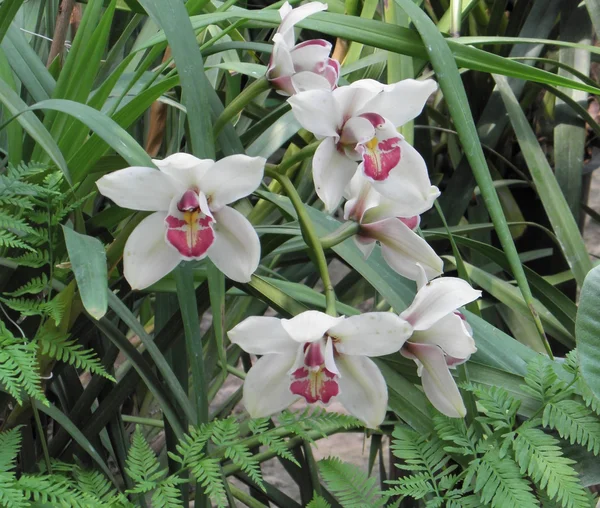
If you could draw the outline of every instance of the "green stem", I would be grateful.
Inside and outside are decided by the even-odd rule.
[[[321,238],[320,242],[324,250],[325,249],[330,249],[335,246],[341,243],[347,239],[352,237],[358,233],[360,229],[360,225],[356,222],[352,221],[347,221],[339,228],[334,232],[328,235]]]
[[[269,169],[265,169],[265,175],[277,180],[285,191],[296,211],[301,228],[303,237],[307,245],[313,252],[315,259],[315,263],[318,269],[323,283],[326,300],[326,313],[333,316],[337,316],[336,307],[336,298],[332,283],[329,275],[327,262],[322,245],[302,200],[290,179],[286,176]]]
[[[160,428],[164,428],[165,424],[164,425],[164,420],[160,420],[156,419],[139,417],[128,415],[121,415],[122,420],[125,422]]]
[[[197,425],[208,422],[208,406],[207,391],[208,387],[205,376],[202,344],[196,298],[193,282],[193,273],[189,263],[182,263],[174,272],[179,303],[183,321],[188,356],[192,373],[193,389],[196,397]]]
[[[270,84],[266,77],[262,77],[253,82],[250,86],[246,87],[243,92],[234,99],[224,110],[215,123],[213,129],[215,138],[220,132],[231,119],[239,113],[255,98],[263,92],[269,89]]]
[[[240,501],[246,506],[253,508],[267,508],[267,506],[257,500],[231,483],[229,483],[229,488],[233,496]]]
[[[42,425],[38,410],[32,398],[30,396],[30,404],[33,411],[35,421],[38,434],[42,448],[45,462],[48,474],[52,474],[52,467],[46,438],[45,431]]]
[[[292,155],[286,158],[282,161],[275,167],[275,171],[281,174],[285,174],[289,168],[302,161],[308,158],[313,156],[321,141],[320,140],[309,144]]]

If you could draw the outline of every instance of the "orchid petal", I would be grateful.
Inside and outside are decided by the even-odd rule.
[[[408,349],[418,360],[422,366],[420,374],[422,381],[422,386],[425,394],[435,408],[446,416],[453,418],[463,418],[466,414],[466,409],[459,391],[446,363],[444,354],[438,346],[427,344],[417,344],[407,343]]]
[[[155,169],[143,167],[129,167],[103,176],[96,183],[101,194],[109,198],[119,206],[130,209],[146,211],[167,211],[172,199],[179,191],[176,182],[170,177]]]
[[[417,117],[423,109],[429,97],[437,88],[437,83],[432,80],[427,80],[419,81],[411,79],[406,79],[394,84],[382,86],[382,91],[363,106],[360,112],[370,112],[377,113],[387,118],[397,127],[398,127]]]
[[[293,366],[295,359],[295,354],[270,354],[261,357],[247,373],[243,388],[243,403],[252,418],[267,417],[284,409],[300,398],[290,392],[290,378],[289,373]]]
[[[213,243],[208,250],[208,256],[217,267],[221,271],[229,278],[238,282],[248,282],[259,264],[261,247],[256,232],[248,220],[240,212],[230,207],[226,206],[214,213],[216,221],[213,227],[215,238]]]
[[[296,341],[302,343],[313,342],[321,339],[330,328],[346,318],[342,317],[333,317],[319,311],[310,310],[301,313],[290,319],[282,319],[281,324],[288,334]]]
[[[412,303],[400,316],[408,321],[412,325],[415,330],[426,330],[443,317],[451,313],[457,309],[475,300],[481,296],[481,292],[472,288],[469,283],[461,279],[452,277],[445,277],[434,280],[430,282],[418,291]]]
[[[375,137],[375,128],[372,123],[366,118],[356,116],[351,118],[345,122],[342,132],[340,142],[345,145],[349,145],[353,146],[359,143],[364,143]]]
[[[313,158],[313,176],[316,193],[325,205],[327,211],[332,212],[337,208],[343,195],[343,191],[352,178],[357,168],[357,163],[338,151],[334,139],[330,137],[323,140],[317,148]]]
[[[123,255],[124,275],[132,289],[143,289],[155,283],[174,269],[182,259],[178,252],[165,242],[165,224],[166,212],[156,212],[145,218],[133,231],[126,242]]]
[[[336,88],[339,79],[340,73],[340,64],[336,59],[332,58],[328,58],[327,64],[322,74],[328,81],[332,90]]]
[[[277,32],[283,35],[286,42],[290,47],[294,45],[295,37],[293,29],[296,24],[313,14],[322,11],[327,10],[328,6],[326,4],[318,2],[310,2],[290,10],[286,7],[282,7],[279,12],[282,17],[282,21]]]
[[[338,399],[349,412],[364,423],[368,428],[377,428],[384,420],[387,408],[387,385],[379,369],[373,361],[363,356],[353,356],[339,355],[335,360],[341,375],[338,379],[340,391]]]
[[[390,354],[398,351],[410,336],[413,328],[404,320],[392,312],[371,312],[349,317],[329,329],[328,335],[337,339],[335,343],[336,350],[341,354],[346,355],[378,356]]]
[[[358,234],[353,237],[354,242],[356,246],[361,252],[365,260],[370,256],[374,249],[376,245],[376,241],[368,237]]]
[[[282,39],[278,33],[274,38],[274,44],[272,53],[267,71],[267,78],[272,81],[281,77],[288,77],[294,74],[295,71],[290,50]]]
[[[344,119],[332,92],[327,90],[310,90],[296,94],[288,99],[295,117],[302,127],[321,138],[328,137],[333,137],[337,143],[338,137],[338,128]]]
[[[161,160],[153,159],[153,163],[164,173],[176,180],[180,187],[186,190],[194,187],[198,187],[200,181],[203,176],[213,165],[214,161],[210,159],[200,159],[192,155],[185,153],[175,153]]]
[[[331,43],[322,39],[311,39],[303,42],[295,46],[290,52],[294,66],[295,72],[308,71],[315,73],[319,73],[323,70],[327,63],[331,49]]]
[[[294,74],[291,78],[292,87],[294,88],[294,93],[298,93],[313,90],[331,90],[331,85],[327,78],[321,75],[308,71],[302,71]]]
[[[400,153],[399,161],[388,173],[387,179],[381,180],[372,180],[373,187],[384,196],[391,200],[391,211],[399,216],[409,216],[418,215],[428,210],[432,207],[435,200],[440,194],[439,189],[431,184],[424,159],[414,148],[403,139],[399,139],[396,143]],[[361,167],[364,167],[366,160]]]
[[[455,359],[465,360],[475,353],[477,349],[472,336],[469,332],[462,317],[455,313],[450,313],[440,319],[431,326],[425,330],[414,332],[410,339],[411,343],[429,344],[436,345],[440,347],[446,355]]]
[[[200,182],[200,188],[207,197],[212,212],[219,210],[226,205],[251,194],[261,183],[263,176],[266,160],[261,157],[251,157],[240,154],[225,157],[214,164],[204,176]]]
[[[252,316],[247,318],[230,330],[227,334],[231,342],[237,345],[246,352],[259,355],[272,354],[287,354],[296,355],[298,348],[298,343],[292,339],[282,326],[280,318],[260,316]]]
[[[357,112],[370,100],[379,93],[378,92],[368,87],[355,86],[358,81],[350,85],[337,88],[333,91],[333,96],[339,109],[342,120],[357,116]],[[341,127],[343,125],[337,124]]]
[[[334,348],[332,339],[328,336],[325,348],[324,361],[325,368],[330,372],[334,374],[339,375],[340,373],[335,362],[334,355]]]
[[[440,275],[443,270],[443,263],[441,259],[425,240],[411,230],[402,221],[392,218],[370,224],[362,224],[360,232],[362,236],[368,236],[380,242],[384,259],[394,271],[412,280],[417,280],[420,270],[417,266],[417,262],[421,264],[430,279]]]
[[[381,194],[374,190],[368,178],[365,177],[362,171],[356,171],[350,182],[346,188],[344,194],[347,200],[344,206],[344,220],[352,219],[361,223],[366,211],[379,205],[382,200],[387,201]],[[368,222],[376,222],[374,221],[365,221]]]

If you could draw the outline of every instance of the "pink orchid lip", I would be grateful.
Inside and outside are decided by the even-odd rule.
[[[323,351],[323,339],[310,343],[304,344],[303,348],[304,352],[304,365],[298,368],[291,373],[290,391],[294,394],[302,397],[309,403],[314,403],[320,401],[327,404],[333,397],[339,394],[339,386],[337,380],[337,374],[328,370],[325,365],[325,357]],[[334,346],[334,354],[337,353]]]
[[[178,210],[182,212],[189,212],[194,211],[199,209],[199,200],[197,192],[193,190],[187,190],[183,195],[177,204]]]
[[[398,217],[399,220],[412,230],[416,229],[418,226],[420,222],[420,217],[421,216],[417,215],[415,216],[406,218],[402,217]]]
[[[366,176],[376,181],[383,181],[387,179],[390,173],[399,163],[401,159],[400,137],[393,137],[380,141],[375,137],[365,143],[359,144],[356,149],[362,155],[363,161],[363,171]]]

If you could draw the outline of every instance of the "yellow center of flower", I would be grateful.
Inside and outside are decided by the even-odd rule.
[[[377,137],[373,137],[373,138],[365,143],[365,145],[369,151],[374,151],[378,144],[378,140]]]

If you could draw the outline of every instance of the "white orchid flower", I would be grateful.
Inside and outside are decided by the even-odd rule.
[[[437,88],[437,84],[432,80],[419,81],[407,79],[391,85],[385,85],[369,79],[356,81],[349,86],[340,87],[332,91],[322,90],[312,90],[301,92],[288,99],[296,118],[301,125],[322,141],[314,155],[313,164],[313,177],[317,194],[331,213],[338,206],[344,191],[357,169],[369,178],[376,190],[392,200],[399,201],[406,196],[406,187],[426,201],[430,198],[431,187],[425,162],[419,153],[395,130],[420,114],[428,98]]]
[[[156,282],[171,271],[183,260],[198,260],[208,257],[227,277],[240,282],[247,282],[260,261],[260,243],[254,228],[241,213],[226,205],[250,194],[259,186],[263,176],[265,158],[234,155],[219,160],[199,159],[186,153],[176,153],[163,160],[152,160],[160,170],[146,167],[129,167],[104,176],[96,182],[100,192],[122,207],[136,210],[156,212],[142,220],[128,238],[124,250],[124,275],[133,289],[143,289]]]
[[[301,397],[309,403],[320,402],[326,404],[335,398],[341,402],[347,410],[369,427],[375,428],[383,421],[387,408],[387,385],[379,369],[369,357],[394,353],[401,347],[410,335],[412,327],[404,320],[390,312],[376,312],[348,317],[333,317],[317,311],[306,311],[290,319],[280,319],[273,317],[249,317],[228,332],[231,342],[239,345],[244,351],[262,356],[247,374],[244,385],[243,402],[251,417],[262,417],[271,415],[284,409]]]
[[[344,194],[347,199],[344,208],[344,219],[360,223],[359,232],[353,237],[356,245],[367,259],[378,241],[381,246],[383,258],[394,271],[412,280],[417,280],[421,272],[420,264],[425,271],[427,279],[435,278],[443,273],[443,261],[423,238],[414,232],[420,222],[419,214],[429,209],[440,193],[436,186],[430,186],[429,194],[424,198],[419,192],[412,192],[414,188],[407,187],[405,198],[398,201],[392,201],[379,193],[361,172],[357,172],[349,183]]]
[[[421,378],[424,392],[434,407],[447,416],[458,418],[466,416],[466,409],[457,386],[449,370],[467,361],[471,355],[477,351],[472,335],[472,331],[465,318],[457,309],[481,297],[481,291],[475,290],[465,280],[449,277],[436,279],[428,283],[423,272],[418,281],[418,291],[413,302],[400,316],[411,324],[414,331],[410,338],[401,349],[402,355],[415,361],[418,367],[418,374]]]
[[[316,2],[310,2],[294,9],[286,2],[279,10],[282,21],[273,39],[274,43],[273,50],[267,71],[267,78],[276,89],[283,95],[293,95],[298,92],[315,89],[325,89],[330,90],[336,87],[340,71],[340,65],[336,60],[329,57],[331,50],[331,43],[322,39],[308,40],[299,44],[295,44],[294,25],[313,14],[327,9],[327,4]]]

